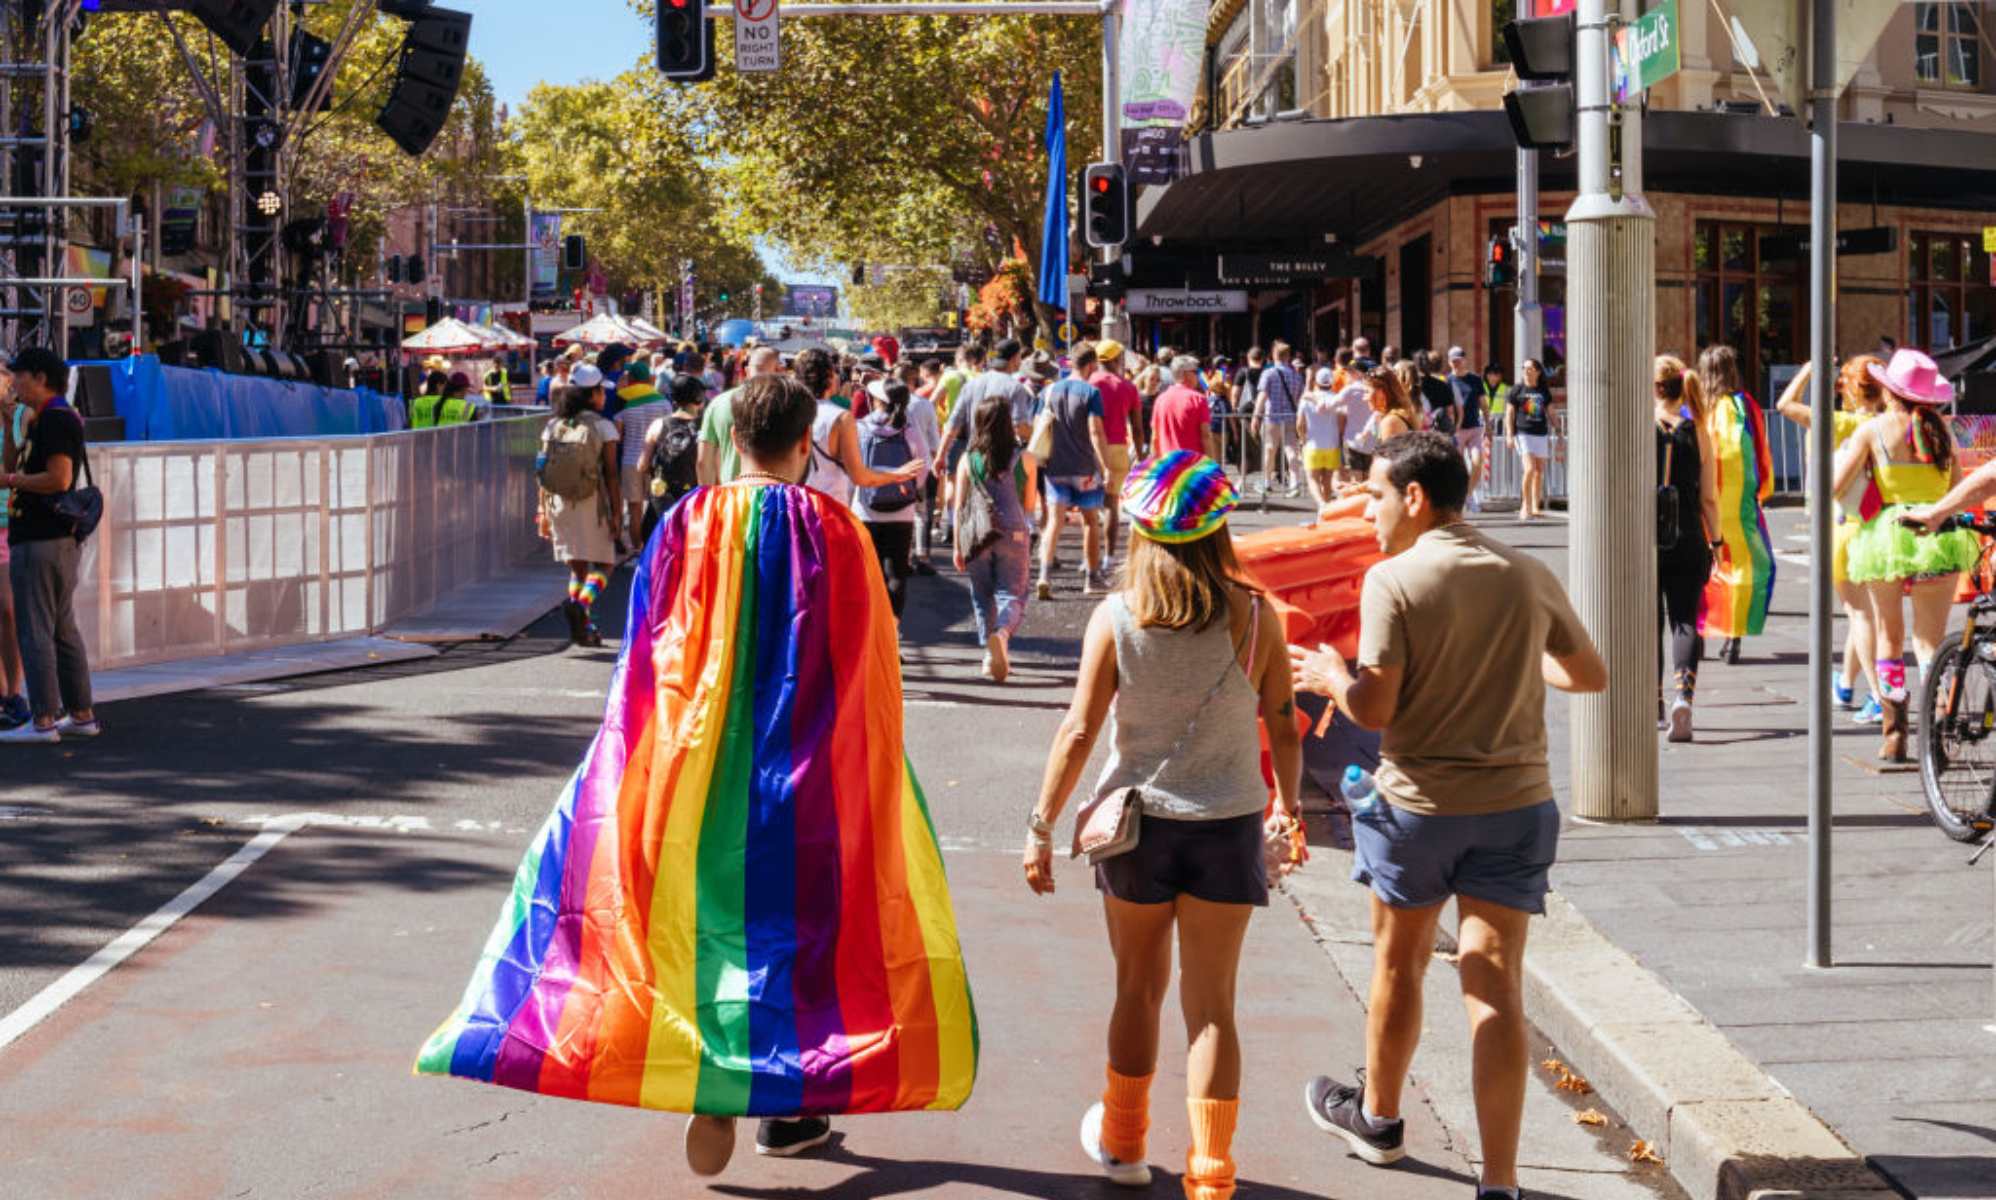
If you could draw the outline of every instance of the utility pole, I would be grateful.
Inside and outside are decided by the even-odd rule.
[[[1539,203],[1539,151],[1521,147],[1516,152],[1516,223],[1512,240],[1516,283],[1516,300],[1514,312],[1514,352],[1510,370],[1515,385],[1523,382],[1523,362],[1528,358],[1543,361],[1543,317],[1539,297],[1539,264],[1537,230]],[[1519,87],[1530,87],[1531,83],[1521,82]]]
[[[1610,682],[1605,694],[1575,696],[1571,708],[1574,815],[1594,820],[1651,820],[1658,814],[1658,788],[1654,677],[1657,630],[1655,441],[1650,379],[1654,349],[1654,214],[1642,194],[1642,115],[1639,101],[1622,108],[1613,102],[1609,72],[1610,25],[1638,17],[1638,0],[1579,0],[1574,68],[1579,189],[1566,218],[1569,234],[1569,349],[1567,377],[1572,596],[1577,613],[1607,662]]]
[[[1102,9],[1102,63],[1101,68],[1103,161],[1120,164],[1122,160],[1120,145],[1120,93],[1119,62],[1120,0],[1109,0]],[[1103,299],[1101,331],[1103,337],[1128,342],[1127,319],[1120,314],[1118,302],[1111,296]],[[1121,246],[1102,248],[1103,263],[1116,263],[1124,251]]]
[[[1833,966],[1831,935],[1832,796],[1831,715],[1827,701],[1832,669],[1832,496],[1833,353],[1836,327],[1837,153],[1837,46],[1835,34],[1836,0],[1812,0],[1813,27],[1809,81],[1811,104],[1811,244],[1810,248],[1811,426],[1809,433],[1811,574],[1809,753],[1807,834],[1809,843],[1807,966],[1823,968]]]

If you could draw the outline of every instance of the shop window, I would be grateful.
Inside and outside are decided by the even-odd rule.
[[[1799,256],[1776,254],[1767,240],[1779,231],[1777,227],[1723,222],[1698,222],[1693,236],[1694,346],[1687,360],[1705,347],[1717,343],[1729,345],[1738,353],[1747,387],[1763,404],[1769,400],[1768,371],[1777,366],[1798,362],[1806,349],[1807,306]]]
[[[1950,233],[1917,233],[1909,237],[1907,343],[1934,352],[1996,335],[1996,277],[1991,274],[1991,255],[1982,249],[1979,236]]]
[[[1981,4],[1953,0],[1953,2],[1915,4],[1915,33],[1914,54],[1917,79],[1924,85],[1967,90],[1981,90],[1982,20]]]
[[[1539,289],[1544,347],[1543,362],[1549,381],[1557,388],[1565,385],[1564,366],[1567,351],[1565,290],[1566,276],[1562,227],[1549,220],[1541,222]],[[1515,285],[1485,290],[1488,344],[1492,358],[1510,378],[1516,375],[1515,316],[1517,297]],[[1508,238],[1514,219],[1502,217],[1490,220],[1489,237]],[[1461,341],[1454,337],[1439,340]]]
[[[1493,67],[1507,66],[1511,60],[1508,48],[1503,39],[1501,31],[1506,24],[1516,19],[1518,15],[1516,0],[1491,0],[1490,50],[1485,62]]]

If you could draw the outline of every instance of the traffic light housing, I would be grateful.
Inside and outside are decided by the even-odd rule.
[[[1496,289],[1512,285],[1516,279],[1516,268],[1513,259],[1513,249],[1506,237],[1496,236],[1489,239],[1486,256],[1485,283],[1487,288]]]
[[[426,256],[421,254],[415,254],[407,257],[404,266],[406,281],[411,284],[421,284],[425,282],[427,270]]]
[[[704,0],[658,0],[656,23],[658,69],[667,79],[685,83],[696,83],[711,79],[714,72],[714,40],[713,23],[705,19]]]
[[[581,235],[569,235],[563,238],[562,249],[562,269],[568,271],[581,271],[587,268],[587,254],[585,238]]]
[[[1119,246],[1129,239],[1130,207],[1127,180],[1123,167],[1117,163],[1092,163],[1087,166],[1084,176],[1083,219],[1084,239],[1089,246],[1107,248]]]
[[[387,257],[384,264],[384,275],[388,282],[398,284],[403,281],[404,271],[403,259],[399,256],[392,255]]]
[[[1517,88],[1504,96],[1504,108],[1520,148],[1559,150],[1571,145],[1574,139],[1575,109],[1574,82],[1576,15],[1570,10],[1562,15],[1515,20],[1505,23],[1501,33],[1518,79],[1539,85]]]

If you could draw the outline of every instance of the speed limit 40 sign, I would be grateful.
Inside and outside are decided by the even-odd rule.
[[[740,72],[776,72],[780,65],[780,44],[778,0],[734,0],[735,13],[734,34],[736,69]]]

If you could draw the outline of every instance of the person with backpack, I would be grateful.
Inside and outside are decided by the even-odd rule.
[[[926,485],[925,470],[913,477],[899,478],[884,486],[859,487],[851,506],[872,537],[881,564],[891,609],[898,621],[905,607],[907,580],[913,573],[912,553],[917,521]],[[866,385],[866,395],[872,400],[872,411],[856,424],[862,463],[870,470],[892,474],[911,462],[923,466],[936,449],[927,430],[910,418],[911,393],[906,384],[898,380],[875,379]]]
[[[649,477],[639,463],[648,443],[648,435],[652,426],[672,411],[653,382],[652,369],[648,358],[635,358],[626,367],[618,394],[624,407],[614,417],[619,432],[621,497],[626,509],[626,530],[635,530],[644,524],[649,495]],[[633,553],[642,547],[628,547]]]
[[[1009,640],[1023,622],[1029,597],[1031,520],[1037,501],[1038,461],[1018,440],[1007,396],[989,393],[978,400],[970,420],[969,450],[959,462],[952,488],[954,549],[953,566],[965,574],[971,587],[976,633],[985,650],[980,674],[1000,684],[1009,674]]]
[[[671,383],[672,412],[652,421],[643,438],[643,446],[635,472],[644,483],[648,497],[644,507],[637,549],[642,552],[659,520],[682,498],[699,485],[697,464],[703,404],[707,389],[703,380],[689,375],[677,375]]]
[[[540,487],[538,533],[552,543],[555,558],[568,566],[572,577],[563,610],[573,644],[599,647],[603,640],[591,617],[594,604],[607,584],[622,533],[623,509],[618,502],[618,428],[602,415],[604,395],[602,371],[590,364],[578,364],[571,373],[569,385],[560,391],[557,414],[543,429],[537,471]]]
[[[854,415],[838,402],[839,373],[830,353],[813,347],[799,354],[795,366],[795,376],[818,401],[811,433],[812,451],[806,485],[822,491],[843,505],[851,505],[855,487],[879,487],[919,478],[925,464],[909,462],[893,474],[872,470],[862,462]]]

